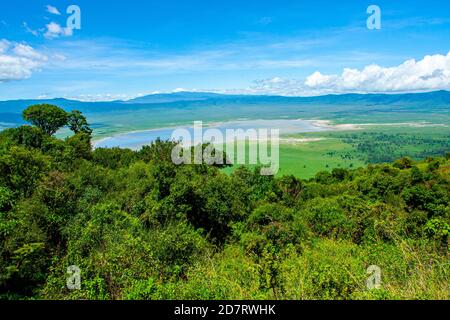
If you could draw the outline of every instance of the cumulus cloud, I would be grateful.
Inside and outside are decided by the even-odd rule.
[[[38,52],[30,46],[25,44],[12,42],[2,39],[0,42],[0,82],[25,79],[30,77],[33,72],[37,71],[47,62],[48,58],[44,55]]]
[[[72,36],[74,31],[70,28],[65,28],[60,25],[59,24],[54,22],[50,22],[50,23],[46,25],[46,32],[44,33],[44,37],[48,39],[59,38],[57,37],[64,36]]]
[[[61,15],[61,14],[57,8],[50,5],[48,5],[46,6],[47,12],[48,12],[55,15]]]
[[[323,74],[318,71],[310,75],[304,80],[295,80],[276,78],[257,81],[248,91],[258,93],[262,93],[288,95],[313,95],[333,93],[389,93],[416,92],[438,90],[450,90],[450,52],[446,55],[429,55],[418,61],[411,59],[397,66],[391,67],[384,67],[377,65],[369,65],[360,70],[357,69],[345,68],[341,74]]]

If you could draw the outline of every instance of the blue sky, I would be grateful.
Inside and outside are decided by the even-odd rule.
[[[161,1],[45,0],[2,1],[0,8],[0,99],[62,97],[90,100],[124,99],[155,92],[170,92],[174,90],[185,90],[294,95],[309,95],[350,92],[407,92],[450,89],[450,2],[445,0],[373,1],[355,0],[343,1],[305,0],[287,1],[234,1],[180,1],[167,0]],[[81,10],[81,30],[66,30],[67,6],[77,4]],[[381,10],[381,30],[369,30],[366,26],[368,5],[377,4]]]

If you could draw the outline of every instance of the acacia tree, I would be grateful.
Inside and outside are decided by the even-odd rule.
[[[68,114],[62,109],[56,106],[48,104],[40,104],[31,106],[24,110],[22,115],[25,120],[40,128],[49,135],[52,135],[57,132],[57,130],[66,125],[68,120]]]
[[[90,128],[88,123],[86,119],[81,112],[77,110],[74,110],[68,114],[68,119],[67,124],[72,131],[76,134],[77,133],[85,133],[89,135],[92,133],[92,129]]]

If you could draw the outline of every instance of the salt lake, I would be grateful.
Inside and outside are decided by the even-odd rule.
[[[257,130],[262,129],[278,129],[281,135],[299,133],[327,131],[333,129],[322,121],[295,119],[258,120],[243,120],[203,124],[205,129],[217,129],[225,135],[226,130],[235,130],[240,129],[244,130],[253,129]],[[136,131],[120,134],[105,138],[94,142],[94,148],[111,148],[115,147],[128,148],[136,150],[141,148],[142,146],[152,144],[150,143],[158,138],[165,140],[170,140],[173,132],[177,129],[185,129],[193,135],[194,127],[192,123],[192,125]]]

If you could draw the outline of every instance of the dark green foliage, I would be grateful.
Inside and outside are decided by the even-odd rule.
[[[404,157],[395,161],[393,166],[400,169],[407,169],[412,167],[413,163],[413,162],[410,158],[406,157]]]
[[[90,160],[92,156],[91,138],[89,134],[84,132],[79,132],[74,135],[66,139],[67,145],[71,147],[70,154],[71,158],[85,159]]]
[[[49,170],[49,159],[37,150],[27,149],[20,146],[14,146],[9,149],[7,153],[0,154],[0,185],[3,185],[9,188],[14,194],[21,195],[28,195],[33,191],[36,184]]]
[[[158,138],[147,146],[143,146],[141,150],[137,154],[140,159],[146,162],[156,161],[159,162],[172,162],[171,160],[172,150],[177,143],[170,141],[164,141]]]
[[[67,124],[71,131],[73,131],[75,134],[80,133],[84,133],[89,135],[92,133],[92,129],[90,128],[88,123],[86,119],[82,114],[81,112],[77,110],[72,110],[67,116]]]
[[[113,148],[110,149],[106,148],[98,148],[93,151],[92,156],[92,160],[94,163],[110,169],[116,169],[124,167],[127,167],[137,159],[136,153],[131,150],[127,149]]]
[[[66,125],[68,120],[68,116],[66,112],[62,109],[56,106],[47,104],[42,104],[40,105],[34,105],[29,107],[23,111],[23,116],[24,120],[28,121],[42,130],[49,135],[53,135],[58,130],[62,127]]]
[[[335,168],[334,170],[333,168],[331,175],[332,177],[335,182],[341,182],[349,178],[350,177],[350,173],[348,170],[340,168]]]
[[[280,196],[282,200],[286,205],[291,206],[298,202],[303,190],[303,186],[302,182],[298,179],[291,175],[292,176],[283,176],[278,182],[278,187],[280,191]]]
[[[22,127],[8,129],[1,132],[0,135],[0,144],[4,147],[9,144],[12,145],[20,145],[29,148],[42,148],[43,145],[46,139],[44,132],[40,129],[36,127],[30,126],[20,126]]]
[[[422,159],[432,156],[444,156],[448,151],[450,145],[448,132],[441,135],[431,136],[424,135],[424,136],[407,133],[398,133],[394,134],[379,132],[363,132],[359,133],[355,132],[350,134],[338,134],[337,136],[343,139],[343,141],[355,147],[358,152],[358,157],[370,163],[374,163],[395,162],[395,166],[403,169],[411,167],[412,163],[412,159]]]
[[[0,133],[0,298],[9,299],[336,299],[447,299],[450,275],[448,267],[450,211],[449,204],[450,195],[449,162],[448,158],[433,158],[421,162],[403,158],[394,162],[352,170],[336,168],[329,172],[321,172],[308,181],[291,176],[279,177],[261,176],[258,168],[241,167],[228,176],[220,170],[223,166],[205,165],[174,165],[170,158],[175,142],[158,140],[137,152],[115,148],[92,150],[87,122],[81,114],[72,115],[74,135],[63,140],[48,136],[57,126],[45,131],[49,118],[38,127],[23,126]],[[366,290],[366,268],[377,264],[383,271],[383,287],[378,290]],[[82,290],[66,289],[67,269],[72,264],[82,270]],[[39,119],[33,111],[30,116]]]

